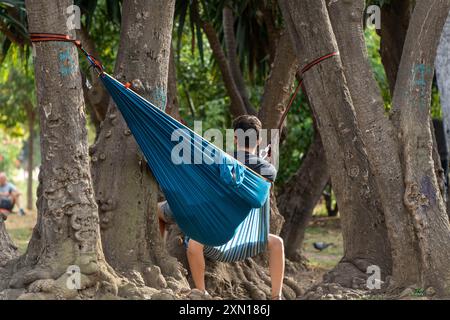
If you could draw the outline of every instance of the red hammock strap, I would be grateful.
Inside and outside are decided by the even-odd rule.
[[[91,65],[99,74],[103,73],[103,67],[100,61],[86,51],[82,46],[81,41],[73,39],[68,35],[63,34],[47,33],[30,33],[30,38],[31,42],[46,42],[53,41],[66,42],[70,42],[76,45],[83,53],[91,64]]]
[[[323,61],[335,56],[339,55],[339,52],[334,52],[327,54],[316,59],[312,61],[306,65],[300,70],[299,75],[299,80],[295,90],[292,96],[291,97],[289,102],[281,118],[278,126],[277,129],[280,130],[286,118],[288,113],[291,108],[294,101],[299,92],[302,87],[303,81],[303,75],[314,66],[318,64]]]

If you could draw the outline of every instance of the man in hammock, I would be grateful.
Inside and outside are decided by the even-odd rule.
[[[262,140],[260,136],[262,125],[260,121],[256,116],[244,115],[237,118],[233,121],[233,126],[235,133],[235,141],[237,146],[237,150],[234,157],[251,169],[273,182],[275,180],[277,172],[274,166],[265,160],[256,155],[258,147]],[[279,237],[269,233],[267,248],[269,253],[269,269],[271,277],[272,291],[272,299],[276,300],[281,299],[281,293],[284,274],[284,249],[283,240]],[[187,245],[187,256],[195,287],[206,294],[205,282],[204,278],[205,270],[205,261],[203,253],[204,245],[194,240],[190,239]],[[175,223],[173,214],[167,201],[158,203],[158,214],[160,222],[160,231],[163,236],[165,232],[165,225]]]

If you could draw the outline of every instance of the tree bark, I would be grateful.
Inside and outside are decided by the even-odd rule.
[[[35,123],[35,116],[36,116],[33,105],[30,102],[27,108],[28,128],[29,132],[28,147],[27,172],[28,170],[27,185],[27,207],[28,211],[33,209],[33,180],[34,158],[34,145],[35,129],[34,131]]]
[[[248,93],[240,66],[239,60],[236,53],[237,47],[235,36],[234,27],[234,16],[231,8],[226,4],[223,9],[223,28],[225,44],[227,55],[231,73],[235,82],[237,88],[244,103],[246,110],[247,114],[256,114],[256,111],[253,107],[250,102]]]
[[[431,92],[435,58],[438,45],[443,28],[450,9],[450,0],[425,0],[417,3],[411,20],[405,43],[393,99],[393,109],[398,120],[400,129],[401,150],[404,170],[405,193],[403,199],[412,219],[417,238],[419,248],[421,268],[421,278],[423,287],[432,286],[440,295],[450,295],[450,255],[448,251],[450,243],[450,227],[443,199],[440,192],[434,168],[432,156],[433,146],[430,125],[430,110]]]
[[[292,86],[294,82],[296,72],[298,68],[298,60],[293,49],[289,32],[285,30],[278,41],[278,43],[271,71],[268,78],[265,83],[264,92],[261,105],[258,116],[262,123],[264,128],[269,128],[273,129],[277,128],[288,103],[291,93]]]
[[[417,264],[417,253],[412,225],[401,198],[404,192],[402,168],[398,151],[398,143],[396,139],[395,129],[385,114],[384,105],[379,88],[375,80],[368,56],[363,31],[363,22],[365,4],[365,0],[359,0],[350,2],[340,1],[330,3],[328,8],[333,30],[337,40],[346,79],[352,100],[362,139],[366,149],[370,166],[377,184],[387,226],[392,253],[393,261],[392,277],[397,286],[418,282],[420,273]],[[389,274],[391,270],[380,270],[384,274]],[[389,159],[388,164],[385,159]]]
[[[34,60],[41,133],[41,146],[42,162],[40,171],[37,206],[38,210],[38,218],[26,253],[15,266],[9,286],[14,287],[28,286],[29,293],[26,297],[37,294],[41,297],[50,298],[71,298],[81,295],[84,289],[89,288],[95,292],[107,290],[113,295],[117,294],[117,282],[104,260],[101,247],[97,208],[94,198],[90,175],[84,107],[78,60],[77,48],[72,43],[52,42],[34,43],[35,55]],[[30,32],[64,33],[73,36],[66,26],[66,8],[74,3],[68,0],[57,0],[51,5],[43,5],[40,1],[26,0]],[[81,291],[68,289],[66,282],[68,277],[67,272],[69,266],[77,266],[85,279]]]
[[[149,286],[158,288],[166,286],[166,282],[157,283],[151,275],[155,270],[154,264],[158,265],[164,275],[176,278],[182,278],[175,259],[168,256],[164,248],[159,234],[157,219],[157,206],[158,186],[147,165],[144,158],[119,111],[115,105],[111,102],[97,142],[90,148],[96,197],[99,209],[104,251],[108,262],[117,270],[140,283],[144,281]],[[117,60],[114,74],[119,81],[133,83],[131,88],[163,109],[166,104],[168,72],[174,8],[174,1],[153,0],[151,8],[145,0],[134,1],[128,0],[123,3],[121,34]]]
[[[316,131],[314,139],[297,173],[287,182],[278,198],[278,207],[285,219],[281,235],[285,243],[285,253],[287,258],[293,261],[302,261],[301,250],[306,229],[311,218],[315,206],[319,200],[326,185],[329,179],[329,175],[323,147],[319,133]]]
[[[168,81],[167,88],[167,94],[168,98],[167,102],[166,113],[167,113],[179,121],[181,119],[179,111],[178,93],[177,88],[177,82],[176,67],[173,47],[171,46],[169,65]]]
[[[355,277],[365,277],[368,265],[377,265],[389,275],[391,267],[390,247],[378,192],[363,144],[360,131],[356,123],[355,114],[340,58],[335,56],[316,66],[305,74],[305,86],[324,146],[329,170],[340,211],[345,252],[344,257],[334,270],[328,274],[325,280],[341,283],[346,286],[353,286]],[[279,2],[286,25],[290,33],[294,49],[302,66],[325,54],[338,51],[337,45],[324,1],[305,0],[300,7],[297,2],[292,0],[283,0]]]
[[[441,158],[439,153],[437,140],[436,137],[436,133],[432,119],[430,119],[430,127],[432,146],[432,156],[437,183],[440,192],[444,202],[445,205],[446,203],[445,182],[446,180],[443,168],[442,167]]]
[[[445,23],[437,51],[435,66],[437,82],[437,85],[439,90],[443,119],[443,124],[447,145],[447,149],[450,150],[450,58],[449,54],[450,50],[450,13]],[[447,187],[447,213],[450,217],[450,188]]]
[[[397,77],[398,69],[403,51],[403,47],[414,6],[413,1],[409,0],[395,0],[384,3],[381,9],[381,28],[379,32],[381,38],[380,49],[380,53],[389,85],[391,97],[393,94]]]
[[[18,257],[19,255],[17,248],[14,244],[7,232],[4,221],[6,220],[6,216],[2,213],[0,211],[0,269],[4,266],[11,260]]]
[[[435,65],[437,81],[440,96],[440,100],[442,108],[443,120],[446,137],[447,145],[450,151],[450,54],[449,56],[450,48],[450,15],[449,15],[444,26],[437,52]]]

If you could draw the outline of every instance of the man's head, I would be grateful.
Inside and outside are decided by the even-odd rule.
[[[7,177],[5,173],[4,172],[0,172],[0,186],[2,186],[6,184],[7,182]]]
[[[262,125],[260,121],[257,117],[249,115],[243,115],[236,118],[233,122],[233,127],[238,150],[246,150],[253,153],[257,150],[256,149],[261,142],[260,132],[262,128]]]

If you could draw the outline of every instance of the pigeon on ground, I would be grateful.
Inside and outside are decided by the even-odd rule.
[[[321,251],[329,247],[330,246],[335,245],[332,243],[318,242],[314,242],[313,245],[316,250]]]

